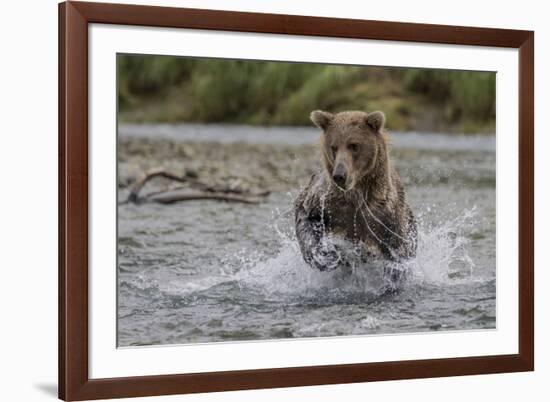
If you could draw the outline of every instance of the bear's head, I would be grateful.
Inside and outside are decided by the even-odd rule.
[[[318,110],[312,112],[310,116],[313,123],[323,131],[321,138],[321,145],[324,164],[327,173],[337,187],[345,192],[351,190],[364,178],[377,175],[377,171],[382,168],[381,164],[387,162],[386,141],[383,133],[384,129],[385,117],[383,113],[378,111],[370,113],[359,111],[347,111],[334,114]]]

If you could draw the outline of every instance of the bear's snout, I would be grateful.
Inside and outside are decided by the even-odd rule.
[[[339,187],[344,188],[345,188],[346,181],[347,179],[346,170],[343,164],[338,164],[335,168],[332,176],[334,181]]]

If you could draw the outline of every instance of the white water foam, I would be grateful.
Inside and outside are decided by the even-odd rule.
[[[231,280],[236,280],[243,286],[261,289],[269,297],[298,295],[302,297],[323,295],[330,296],[360,292],[375,295],[384,293],[392,283],[384,272],[387,268],[406,272],[407,279],[400,285],[405,286],[412,283],[447,284],[472,279],[474,272],[474,264],[467,252],[468,240],[465,234],[474,222],[476,213],[475,208],[463,211],[453,218],[437,225],[425,226],[420,221],[419,230],[417,257],[403,263],[361,263],[352,244],[341,239],[335,238],[327,240],[336,244],[338,250],[347,250],[343,260],[352,261],[351,267],[344,267],[328,272],[322,272],[312,268],[304,262],[295,237],[291,222],[286,222],[287,230],[282,230],[279,222],[275,222],[274,226],[281,240],[279,251],[274,257],[265,258],[259,253],[250,254],[245,250],[236,258],[229,258],[226,262],[225,272]]]

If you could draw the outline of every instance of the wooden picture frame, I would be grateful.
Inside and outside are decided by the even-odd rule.
[[[528,31],[325,18],[177,8],[74,2],[59,4],[59,398],[66,400],[130,397],[343,383],[528,371],[534,369],[534,139],[534,32]],[[381,40],[502,47],[519,49],[519,251],[519,354],[486,356],[284,368],[101,379],[89,379],[88,368],[88,168],[88,27],[91,23],[198,29]]]

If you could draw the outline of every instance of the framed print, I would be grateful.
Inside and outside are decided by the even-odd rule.
[[[68,2],[59,5],[59,397],[65,401],[526,371],[534,370],[533,184],[534,32],[526,31],[128,5]]]

